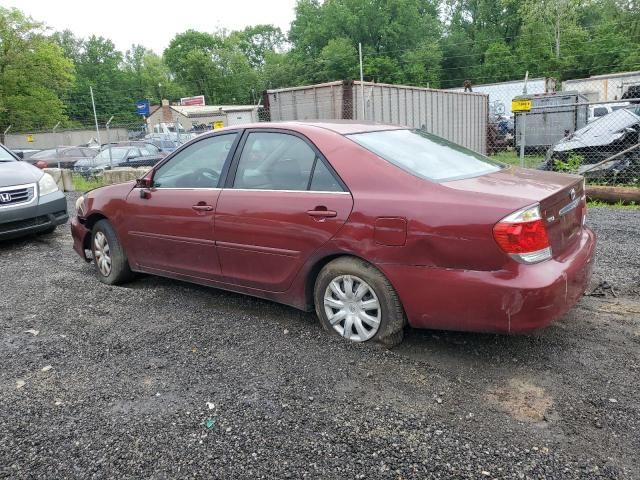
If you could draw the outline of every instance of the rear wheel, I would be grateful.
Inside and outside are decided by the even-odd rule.
[[[92,230],[91,247],[93,253],[93,257],[99,279],[104,283],[111,285],[115,285],[124,283],[133,279],[134,275],[129,266],[126,254],[118,239],[114,229],[108,220],[100,220],[94,226]]]
[[[332,261],[322,269],[316,281],[314,295],[316,312],[324,328],[334,334],[355,342],[373,341],[391,347],[402,342],[405,318],[402,306],[396,292],[383,274],[372,265],[359,259],[351,257],[343,257]]]

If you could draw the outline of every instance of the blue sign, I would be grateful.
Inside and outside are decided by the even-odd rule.
[[[147,116],[149,116],[150,112],[150,104],[149,100],[141,100],[136,102],[136,113],[140,115]]]

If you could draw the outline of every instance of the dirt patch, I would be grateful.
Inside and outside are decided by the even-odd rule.
[[[552,398],[547,394],[543,388],[537,386],[526,380],[520,379],[511,379],[505,387],[492,390],[486,395],[491,402],[496,404],[516,419],[520,421],[535,423],[545,420],[553,404]]]

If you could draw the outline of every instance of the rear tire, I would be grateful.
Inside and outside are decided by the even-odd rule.
[[[109,285],[117,285],[128,282],[134,278],[134,274],[130,269],[126,253],[123,248],[118,239],[115,231],[109,221],[104,219],[97,222],[92,229],[91,242],[91,248],[96,269],[100,281]]]
[[[316,312],[323,327],[331,333],[356,342],[375,342],[390,348],[402,342],[406,320],[399,297],[386,277],[374,266],[360,259],[352,257],[340,257],[327,264],[320,272],[315,282],[314,297]]]

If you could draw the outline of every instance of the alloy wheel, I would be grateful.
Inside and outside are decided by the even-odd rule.
[[[324,295],[324,307],[327,318],[334,330],[342,336],[352,341],[361,342],[371,339],[377,332],[380,326],[382,312],[379,301],[372,287],[360,278],[352,275],[342,275],[333,279],[326,288]]]

